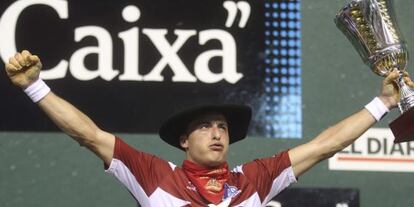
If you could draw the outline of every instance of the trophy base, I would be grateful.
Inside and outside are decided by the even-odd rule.
[[[405,112],[396,119],[389,124],[391,130],[395,137],[394,143],[406,142],[414,140],[414,107],[412,107],[412,108]]]

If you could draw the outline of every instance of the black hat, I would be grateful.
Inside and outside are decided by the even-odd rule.
[[[245,138],[247,134],[248,129],[252,114],[250,106],[241,105],[225,104],[220,105],[200,105],[193,107],[187,109],[174,114],[165,121],[161,126],[159,130],[159,134],[162,139],[169,144],[182,150],[180,145],[179,138],[186,130],[190,122],[198,116],[202,115],[209,112],[220,113],[225,117],[227,122],[229,126],[229,144],[233,143]]]

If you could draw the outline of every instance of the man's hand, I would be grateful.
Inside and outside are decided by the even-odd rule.
[[[38,79],[42,66],[41,62],[38,56],[31,54],[28,50],[24,50],[20,53],[17,53],[15,56],[10,58],[8,64],[7,62],[5,66],[7,74],[11,80],[13,84],[23,89],[27,88],[29,86]]]
[[[398,70],[394,70],[384,79],[382,87],[380,96],[379,97],[384,104],[390,109],[391,109],[397,106],[398,102],[400,101],[400,97],[399,88],[397,82],[400,75]],[[408,73],[404,71],[403,76],[404,82],[410,87],[414,89],[414,84],[410,78]]]

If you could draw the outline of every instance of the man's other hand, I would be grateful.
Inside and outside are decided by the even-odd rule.
[[[384,104],[390,109],[395,108],[400,100],[400,98],[399,87],[397,83],[400,75],[400,72],[397,70],[393,70],[384,80],[382,86],[381,93],[379,97]],[[405,83],[410,87],[414,89],[414,83],[410,78],[408,73],[407,72],[403,72],[403,78]]]
[[[8,64],[7,62],[5,66],[7,74],[11,80],[13,84],[23,89],[27,88],[29,86],[38,79],[42,66],[42,64],[38,56],[31,54],[28,50],[24,50],[20,53],[17,53],[15,56],[10,58]]]

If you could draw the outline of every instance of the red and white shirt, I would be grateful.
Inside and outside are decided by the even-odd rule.
[[[215,206],[220,207],[234,206],[239,207],[254,207],[265,206],[275,196],[290,185],[296,181],[287,151],[282,152],[269,158],[257,159],[234,168],[225,186],[225,191],[223,200],[219,205],[210,204],[202,198],[195,188],[186,176],[182,169],[171,163],[152,155],[136,150],[118,138],[116,138],[114,154],[110,165],[105,171],[114,175],[119,181],[123,183],[137,201],[143,207],[186,207],[190,206],[197,207],[211,207]]]

